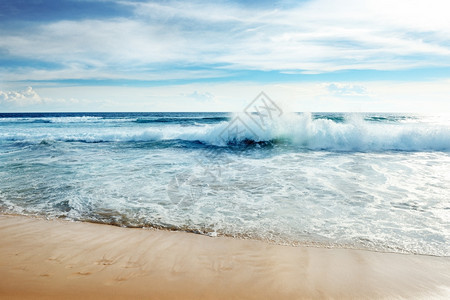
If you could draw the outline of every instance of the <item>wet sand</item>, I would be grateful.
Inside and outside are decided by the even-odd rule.
[[[216,238],[181,232],[141,229],[129,229],[105,225],[0,215],[0,299],[125,299],[130,298],[151,299],[270,299],[329,298],[431,298],[450,298],[450,258],[373,252],[360,250],[336,249],[271,245],[263,242],[220,237]]]

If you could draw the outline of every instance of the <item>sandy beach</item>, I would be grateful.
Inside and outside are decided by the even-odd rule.
[[[220,237],[216,238],[181,232],[141,229],[130,229],[96,224],[0,215],[0,299],[41,299],[54,298],[77,299],[123,299],[127,298],[168,299],[273,299],[324,298],[400,298],[404,297],[443,298],[450,295],[450,258],[373,252],[358,250],[279,246],[256,241]]]

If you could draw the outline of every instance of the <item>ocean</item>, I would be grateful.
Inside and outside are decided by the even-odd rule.
[[[380,251],[445,256],[450,256],[450,117],[404,114],[370,113],[288,113],[260,114],[250,113],[0,113],[0,213],[43,217],[109,224],[126,227],[158,228],[193,232],[206,235],[256,239],[278,244],[354,248]]]

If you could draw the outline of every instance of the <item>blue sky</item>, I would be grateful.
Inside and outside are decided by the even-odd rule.
[[[238,111],[262,90],[289,109],[297,111],[394,111],[437,112],[450,111],[450,24],[447,20],[450,2],[437,0],[419,1],[352,0],[266,1],[191,1],[69,0],[52,1],[44,0],[3,0],[0,4],[0,111]]]

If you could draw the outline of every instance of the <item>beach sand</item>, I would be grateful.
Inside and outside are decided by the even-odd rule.
[[[244,240],[222,237],[213,238],[189,233],[142,229],[131,229],[97,224],[0,215],[0,299],[53,299],[127,299],[287,299],[310,298],[430,298],[441,298],[450,297],[450,258],[374,252],[359,250],[279,246],[251,240]]]

